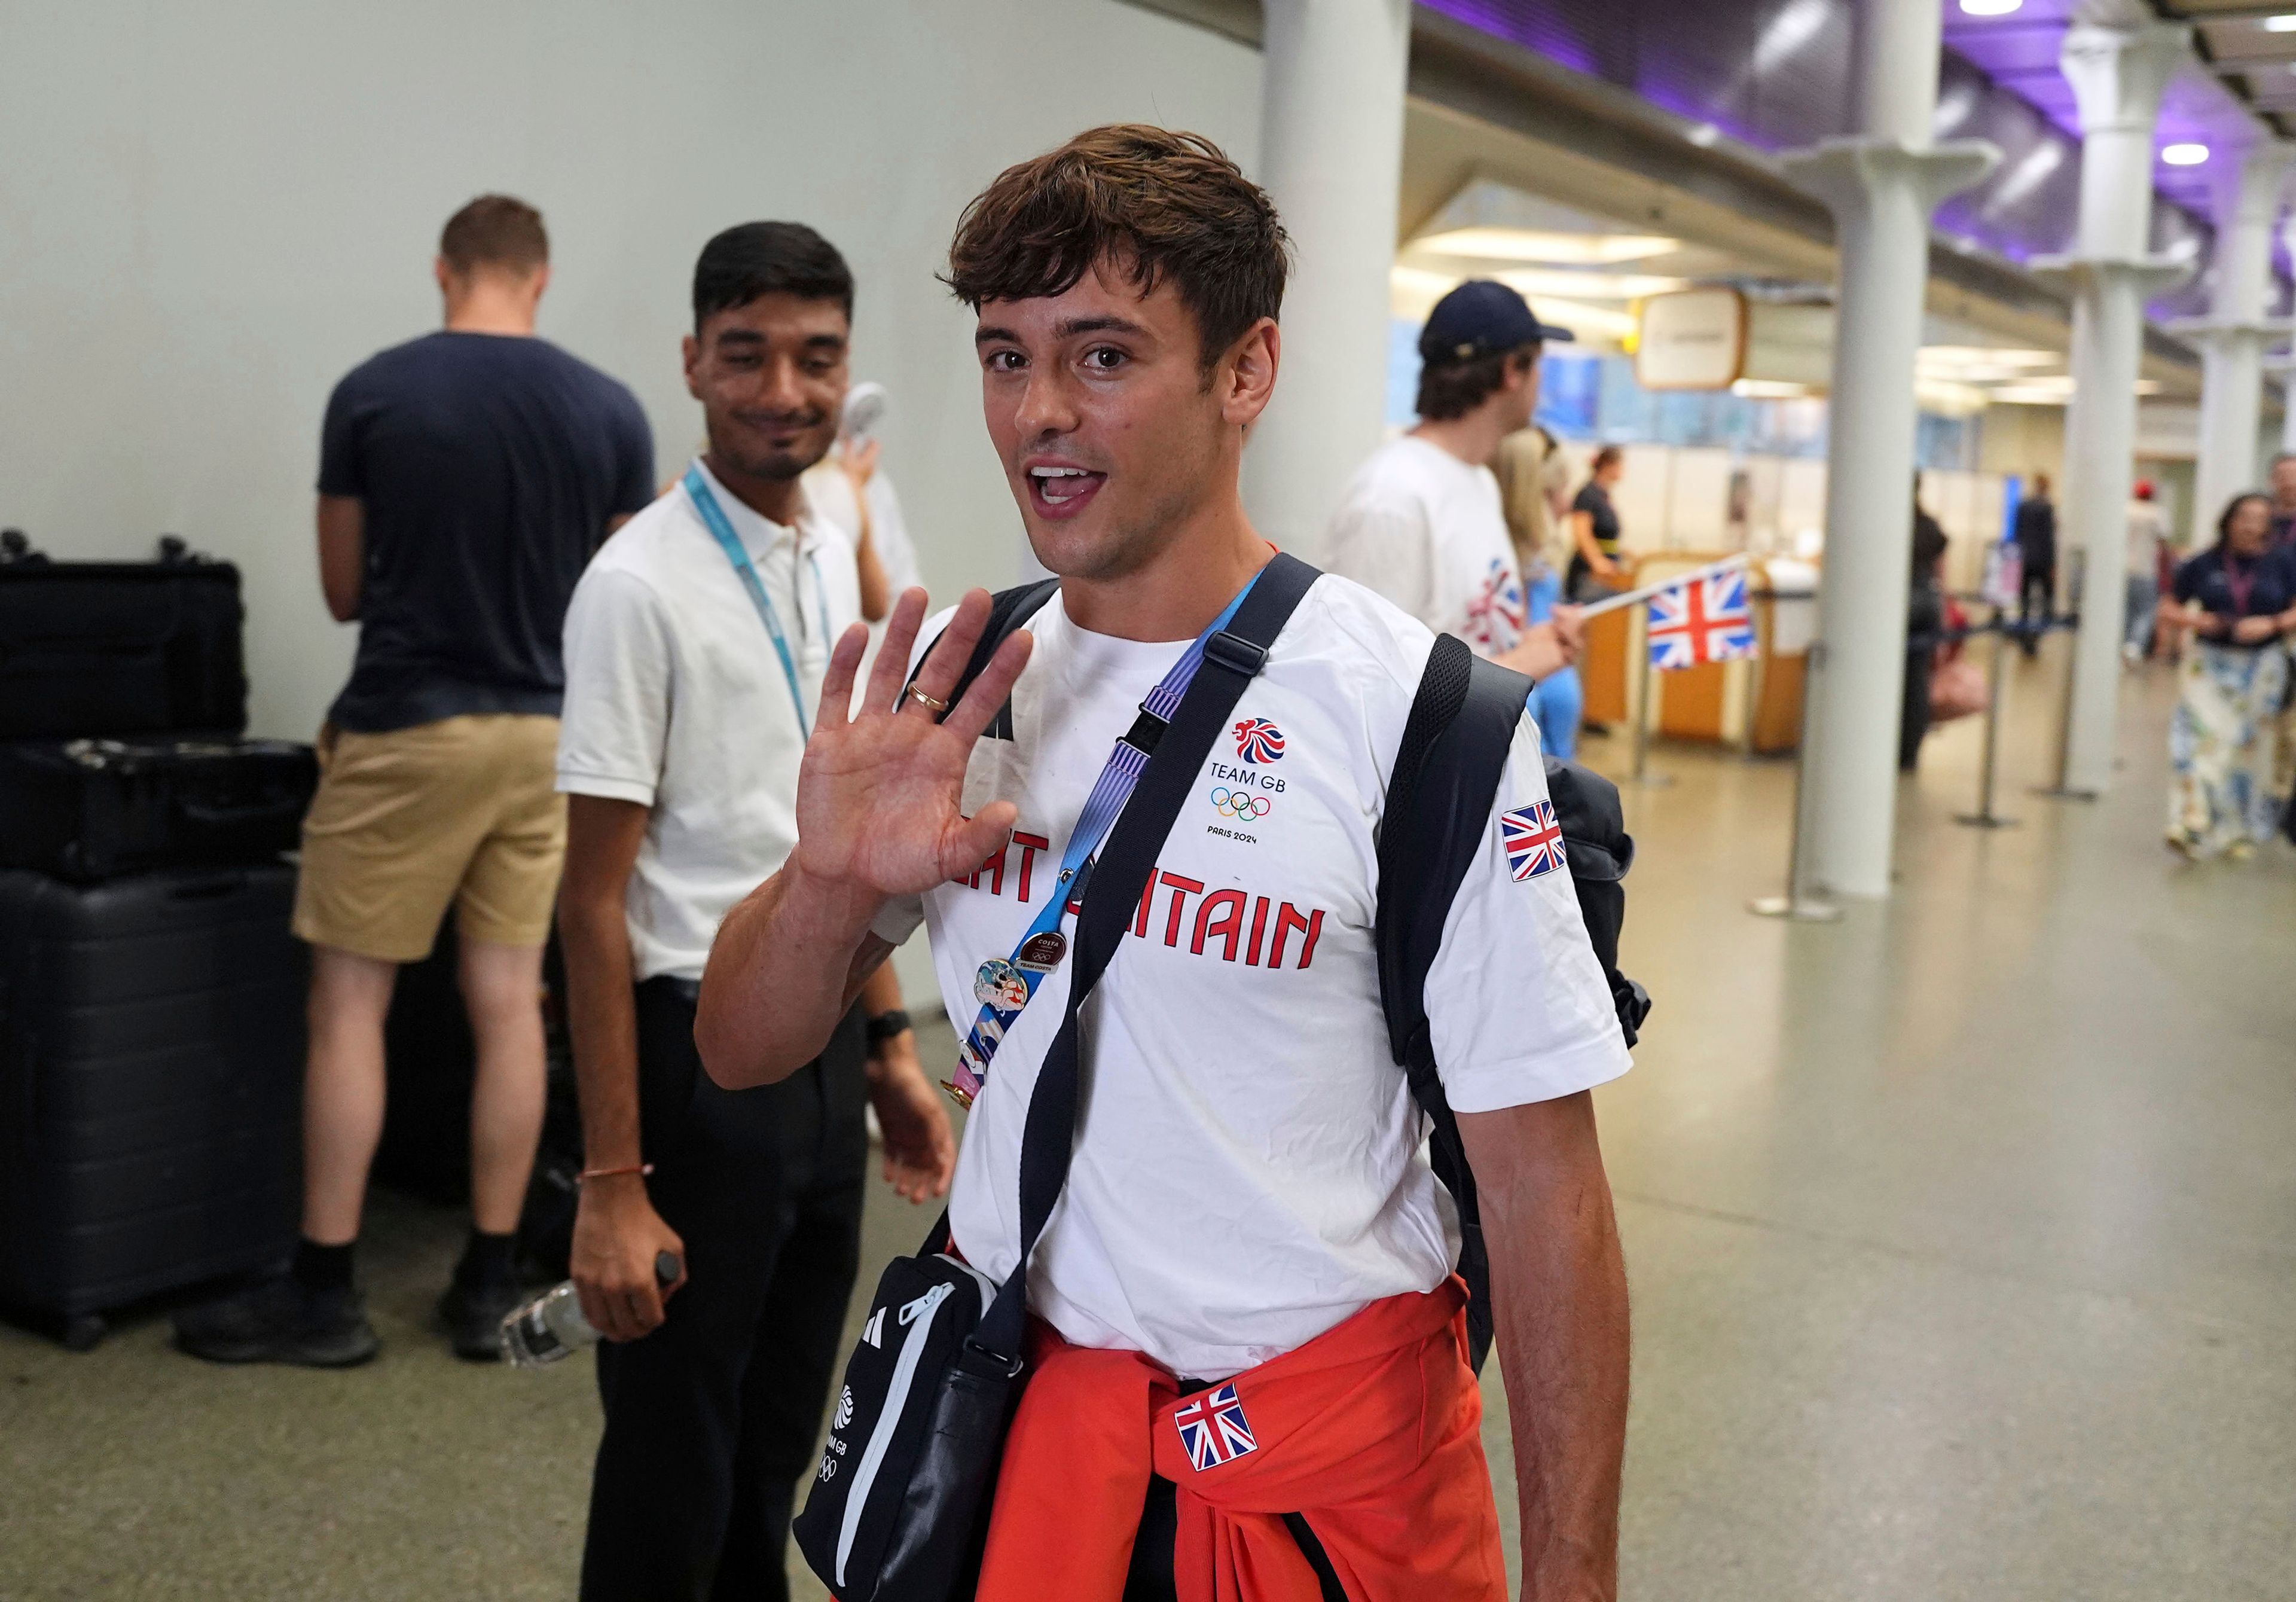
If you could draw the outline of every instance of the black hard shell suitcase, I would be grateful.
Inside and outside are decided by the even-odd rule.
[[[0,743],[0,866],[37,869],[86,883],[155,867],[263,861],[294,848],[319,772],[310,746],[280,741],[150,739],[29,741]]]
[[[0,739],[129,735],[186,732],[236,735],[245,728],[247,686],[242,658],[240,580],[236,567],[189,554],[179,539],[162,539],[159,560],[148,563],[53,562],[33,551],[18,530],[10,530],[0,546]]]
[[[28,872],[0,872],[0,1302],[62,1317],[75,1344],[91,1343],[102,1327],[95,1314],[173,1288],[285,1260],[297,1230],[306,954],[288,932],[294,882],[291,867],[266,864],[230,868],[166,870],[85,888]]]

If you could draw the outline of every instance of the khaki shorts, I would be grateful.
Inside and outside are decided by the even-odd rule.
[[[304,824],[293,931],[303,941],[402,964],[426,957],[450,902],[457,908],[459,933],[465,939],[512,946],[540,947],[548,936],[565,844],[566,801],[554,789],[557,719],[529,715],[473,715],[373,735],[324,727],[318,743],[322,778]]]

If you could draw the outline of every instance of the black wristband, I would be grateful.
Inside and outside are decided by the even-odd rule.
[[[911,1030],[912,1021],[906,1010],[896,1008],[868,1018],[865,1023],[866,1044],[873,1049],[885,1041]]]

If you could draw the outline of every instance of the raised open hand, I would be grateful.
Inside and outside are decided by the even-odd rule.
[[[1019,630],[1003,643],[964,698],[938,723],[931,709],[904,687],[907,662],[927,606],[924,591],[912,587],[897,601],[857,719],[850,711],[854,678],[866,644],[866,629],[856,624],[838,642],[825,673],[815,730],[803,756],[796,803],[800,839],[794,857],[807,875],[880,898],[919,892],[971,872],[1005,843],[1016,820],[1012,802],[994,801],[969,820],[961,811],[964,780],[972,747],[1004,701],[1028,659],[1033,639]],[[914,689],[935,702],[947,702],[986,625],[991,605],[986,590],[969,590],[918,674]]]

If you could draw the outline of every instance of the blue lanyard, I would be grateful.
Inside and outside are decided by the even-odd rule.
[[[783,671],[802,737],[809,739],[809,725],[795,663],[775,610],[750,557],[732,527],[697,463],[689,466],[683,477],[682,485],[703,522],[734,569],[768,633]],[[826,596],[816,560],[813,565],[824,629],[827,626]],[[800,599],[799,621],[803,622]],[[792,582],[793,596],[799,587]]]
[[[955,1078],[943,1086],[964,1105],[970,1106],[985,1082],[988,1068],[1009,1027],[1065,954],[1068,944],[1060,929],[1067,915],[1080,909],[1092,860],[1132,793],[1148,761],[1153,741],[1144,749],[1128,735],[1117,742],[1064,847],[1052,893],[1007,959],[989,959],[977,973],[974,994],[981,1005],[975,1024],[960,1044]],[[1207,639],[1227,625],[1256,582],[1256,574],[1190,645],[1142,703],[1142,711],[1160,725],[1168,725],[1202,661]]]

